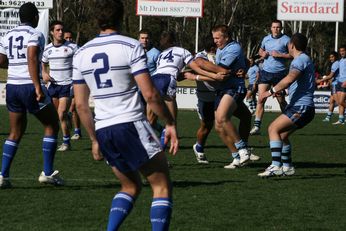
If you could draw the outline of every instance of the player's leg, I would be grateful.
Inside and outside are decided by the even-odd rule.
[[[331,94],[329,100],[329,106],[328,111],[326,116],[323,120],[323,122],[330,122],[331,118],[332,117],[335,105],[335,104],[337,101],[336,88],[335,90],[336,86],[333,84],[331,84]]]
[[[153,231],[168,230],[172,211],[172,184],[170,180],[168,166],[166,157],[163,152],[157,154],[145,164],[140,168],[141,173],[145,176],[150,184],[153,191],[153,199],[151,207],[150,216]]]
[[[333,123],[335,125],[340,125],[344,124],[345,120],[344,113],[346,104],[345,106],[345,102],[346,94],[344,91],[343,93],[343,87],[342,89],[340,85],[339,88],[337,92],[337,97],[339,106],[338,107],[339,113],[339,117],[337,122]]]
[[[250,136],[251,135],[261,134],[260,133],[261,124],[264,112],[264,106],[265,102],[257,102],[256,110],[255,115],[254,125],[250,132]],[[264,83],[259,83],[258,86],[258,93],[261,94],[269,90],[270,86],[270,84]]]
[[[73,128],[74,126],[74,134],[71,138],[71,140],[77,140],[81,138],[82,137],[81,130],[81,124],[79,116],[76,109],[75,100],[73,97],[71,100],[71,104],[69,110],[70,115],[71,113]]]
[[[43,153],[43,171],[39,178],[40,183],[45,183],[57,185],[63,185],[64,183],[62,179],[58,176],[59,171],[54,171],[54,159],[57,146],[57,139],[59,128],[59,120],[57,112],[54,106],[47,100],[46,105],[39,110],[39,111],[34,113],[35,117],[39,120],[44,127],[44,135],[42,147]]]
[[[292,147],[290,142],[288,138],[289,138],[289,135],[295,131],[293,128],[292,130],[279,134],[281,135],[281,139],[283,142],[282,150],[281,151],[281,155],[282,167],[283,175],[290,176],[290,175],[294,175],[295,171],[295,169],[293,166],[292,161],[292,157],[291,153],[292,151]]]
[[[196,143],[193,146],[193,150],[197,160],[199,164],[200,163],[206,164],[209,163],[204,153],[204,147],[208,136],[214,124],[215,117],[214,110],[214,102],[207,102],[200,100],[198,100],[198,113],[200,121],[200,126],[198,130],[196,135],[197,139]]]
[[[70,104],[70,98],[68,97],[60,97],[62,98],[59,98],[58,110],[57,108],[60,123],[63,137],[63,141],[62,145],[58,148],[58,151],[68,151],[66,150],[70,149],[70,131],[69,122],[68,111]]]
[[[216,111],[215,118],[215,128],[218,133],[220,137],[232,152],[232,156],[234,157],[233,154],[236,155],[233,151],[233,146],[228,143],[232,140],[238,152],[239,156],[239,160],[240,164],[244,164],[248,161],[250,157],[247,148],[247,144],[241,138],[236,128],[231,121],[231,117],[237,108],[237,101],[236,103],[237,94],[232,94],[235,92],[229,92],[229,94],[224,94],[221,99]],[[236,158],[238,159],[238,155]]]
[[[120,171],[115,167],[112,167],[113,172],[119,180],[121,184],[121,188],[119,192],[115,195],[112,201],[107,228],[108,231],[118,230],[118,229],[128,215],[131,211],[135,202],[135,201],[141,190],[141,184],[142,184],[140,176],[137,171],[132,171],[124,173]]]

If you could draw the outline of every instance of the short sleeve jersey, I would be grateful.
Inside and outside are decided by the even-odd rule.
[[[139,95],[137,86],[134,78],[141,73],[148,73],[146,62],[146,55],[141,45],[138,41],[131,38],[114,33],[112,34],[99,36],[88,42],[76,52],[73,61],[73,84],[87,84],[95,104],[95,113],[96,129],[98,129],[116,124],[140,120],[144,118],[143,109]]]
[[[232,73],[236,73],[237,71],[241,69],[246,70],[245,58],[244,55],[243,50],[240,45],[240,44],[234,41],[233,41],[229,43],[224,47],[222,49],[218,48],[216,54],[216,64],[232,70]],[[245,88],[245,83],[244,78],[240,78],[235,76],[233,76],[229,78],[222,84],[220,84],[221,88],[237,88],[240,86],[244,88]]]
[[[157,60],[158,60],[160,53],[160,51],[154,47],[153,47],[148,51],[146,52],[147,58],[147,64],[150,74],[152,75],[156,69]]]
[[[256,65],[251,66],[248,70],[247,73],[247,74],[249,78],[249,84],[251,84],[251,85],[255,83],[257,75],[257,74],[259,71],[259,67]]]
[[[27,51],[29,46],[34,46],[38,47],[39,52],[39,60],[41,60],[42,54],[44,47],[45,43],[45,39],[42,33],[36,30],[29,25],[22,24],[15,28],[7,32],[0,43],[0,53],[1,53],[7,56],[9,64],[8,65],[8,76],[7,83],[10,84],[20,85],[33,83],[29,73],[28,66],[28,56]]]
[[[285,64],[285,60],[287,59],[281,58],[274,58],[271,54],[272,51],[276,51],[280,53],[284,53],[287,54],[288,52],[288,44],[290,40],[290,39],[287,35],[283,34],[281,36],[277,37],[273,37],[272,35],[268,35],[263,39],[261,44],[261,48],[267,52],[269,52],[269,57],[265,59],[264,60],[263,66],[263,70],[270,73],[277,73],[285,70],[286,69]]]
[[[333,72],[334,73],[332,83],[334,85],[336,84],[339,78],[339,62],[338,60],[334,62],[333,63],[331,67],[331,72]]]
[[[342,58],[339,61],[339,77],[338,82],[342,83],[346,81],[346,57]]]
[[[169,74],[175,79],[177,79],[178,74],[182,71],[181,70],[193,60],[193,57],[189,51],[183,48],[179,47],[171,47],[161,52],[157,62],[157,68],[154,74]]]
[[[290,102],[289,105],[296,106],[314,106],[313,97],[314,92],[315,88],[314,65],[309,56],[303,53],[297,57],[293,60],[290,66],[290,71],[295,70],[300,72],[299,76],[290,86],[288,90]]]
[[[47,64],[49,63],[50,78],[51,76],[57,85],[67,85],[72,83],[72,62],[74,53],[77,51],[78,47],[77,45],[66,40],[64,43],[58,46],[55,46],[51,43],[46,46],[42,58],[42,62]]]

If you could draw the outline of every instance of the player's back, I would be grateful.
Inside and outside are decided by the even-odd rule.
[[[2,46],[6,51],[9,63],[8,68],[8,78],[7,83],[12,84],[28,84],[32,83],[28,68],[28,55],[27,51],[29,46],[38,46],[40,53],[38,57],[40,61],[45,42],[43,34],[30,26],[26,25],[21,25],[9,31],[3,38]]]
[[[143,110],[138,93],[138,89],[133,76],[142,72],[147,72],[146,61],[146,56],[143,49],[138,41],[118,34],[112,34],[110,35],[97,37],[86,44],[78,50],[73,60],[74,72],[73,77],[74,83],[83,82],[85,81],[89,88],[95,103],[96,125],[96,129],[109,126],[113,124],[135,121],[144,118]]]

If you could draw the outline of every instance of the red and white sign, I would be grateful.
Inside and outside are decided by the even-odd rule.
[[[137,15],[148,16],[163,16],[184,17],[203,17],[203,10],[204,0],[137,0]]]
[[[280,20],[305,21],[320,21],[343,22],[344,18],[344,0],[277,0],[277,18]]]

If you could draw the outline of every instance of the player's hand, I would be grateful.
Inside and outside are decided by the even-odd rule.
[[[223,72],[220,72],[215,75],[215,80],[219,81],[223,81],[227,76],[227,73]]]
[[[271,56],[277,58],[281,57],[281,53],[278,52],[274,50],[274,51],[271,52]]]
[[[179,143],[177,134],[176,127],[175,125],[166,125],[165,129],[165,137],[164,141],[165,145],[167,144],[170,139],[170,147],[169,152],[174,155],[177,153],[179,147]]]
[[[40,86],[36,88],[35,87],[36,99],[39,103],[40,102],[44,100],[45,96],[42,90],[41,86]]]
[[[44,83],[48,83],[50,81],[50,77],[49,74],[45,73],[42,73],[42,78]]]
[[[100,151],[98,142],[95,140],[96,141],[92,141],[92,153],[94,160],[99,161],[103,160],[103,156]]]
[[[195,80],[196,79],[196,75],[190,72],[184,72],[184,74],[183,74],[185,79],[191,80]]]

